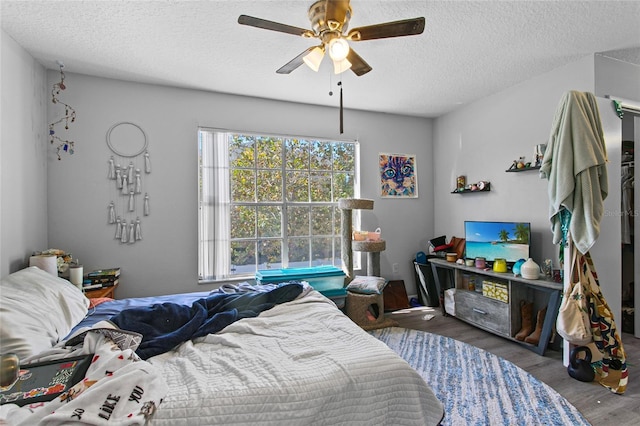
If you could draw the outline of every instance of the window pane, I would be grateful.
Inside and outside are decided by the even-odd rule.
[[[334,195],[334,202],[341,198],[354,198],[354,182],[353,173],[336,173],[333,175]]]
[[[287,206],[287,232],[289,236],[309,236],[309,218],[310,216],[309,207]]]
[[[230,223],[231,231],[230,236],[232,239],[245,238],[256,238],[256,211],[255,207],[245,206],[231,206],[231,219]]]
[[[334,206],[333,209],[334,214],[333,217],[333,233],[334,235],[341,236],[341,210],[336,206]]]
[[[259,258],[258,269],[282,268],[282,259],[281,240],[262,240],[258,242],[259,250]]]
[[[275,169],[273,168],[281,169],[282,165],[282,140],[280,139],[269,137],[257,137],[257,167],[260,168]]]
[[[287,172],[286,179],[287,201],[309,202],[309,172]]]
[[[251,170],[237,169],[233,169],[231,172],[231,199],[236,202],[252,202],[256,200],[255,194],[256,182],[255,171]]]
[[[310,166],[312,170],[331,170],[332,166],[332,144],[327,142],[313,141],[310,146]]]
[[[258,212],[257,218],[258,222],[257,228],[258,232],[258,237],[281,237],[282,235],[281,229],[282,219],[281,208],[278,206],[260,206],[257,208]]]
[[[292,139],[287,139],[286,144],[286,168],[289,169],[307,170],[309,167],[309,144],[306,140]]]
[[[311,172],[311,183],[310,187],[311,201],[316,202],[331,202],[332,200],[331,190],[332,182],[331,177],[331,173],[327,172]]]
[[[309,238],[297,238],[293,239],[288,239],[289,267],[305,267],[309,266]]]
[[[273,171],[259,171],[258,174],[259,189],[257,192],[257,201],[282,201],[282,172],[278,169]]]
[[[339,266],[342,264],[341,259],[341,241],[340,237],[337,237],[333,239],[334,250],[335,256],[334,254],[333,265],[337,265]],[[354,256],[354,267],[359,270],[360,265],[359,261],[360,257],[358,256]]]
[[[231,244],[231,274],[255,273],[256,267],[256,245],[255,241],[233,241]]]
[[[255,141],[253,137],[241,135],[230,135],[229,150],[230,167],[238,167],[236,168],[245,167],[254,167],[255,163]]]
[[[334,157],[333,166],[334,170],[347,171],[351,171],[355,170],[355,144],[339,143],[334,143],[333,148]]]
[[[312,255],[313,265],[332,264],[333,262],[333,238],[312,238]]]
[[[311,213],[312,235],[332,235],[332,206],[320,206],[318,207],[311,207]]]

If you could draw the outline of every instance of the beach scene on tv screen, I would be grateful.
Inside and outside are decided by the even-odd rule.
[[[510,262],[514,262],[520,259],[527,259],[529,255],[530,223],[488,222],[465,222],[466,254],[467,258],[483,257],[489,260],[493,260],[497,258],[503,258]]]

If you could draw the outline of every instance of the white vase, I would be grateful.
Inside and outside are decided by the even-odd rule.
[[[530,258],[521,265],[520,271],[522,278],[529,279],[538,279],[540,274],[540,268],[538,264]]]

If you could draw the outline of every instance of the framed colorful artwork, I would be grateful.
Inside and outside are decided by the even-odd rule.
[[[416,159],[416,155],[402,154],[379,153],[379,168],[381,187],[380,196],[384,198],[418,198],[418,193]]]

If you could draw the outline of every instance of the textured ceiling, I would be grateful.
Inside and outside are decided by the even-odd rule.
[[[374,69],[360,78],[350,72],[333,76],[326,58],[317,74],[304,65],[288,75],[276,74],[276,70],[310,46],[317,44],[315,40],[239,25],[236,20],[241,13],[304,28],[311,27],[306,14],[312,0],[122,1],[20,1],[1,0],[1,28],[46,68],[58,69],[57,61],[63,62],[65,71],[111,78],[321,105],[337,105],[337,82],[342,80],[346,108],[428,117],[434,117],[588,55],[603,52],[607,56],[640,65],[640,1],[451,1],[351,0],[353,11],[350,28],[422,16],[427,19],[423,35],[360,42],[350,44]]]

